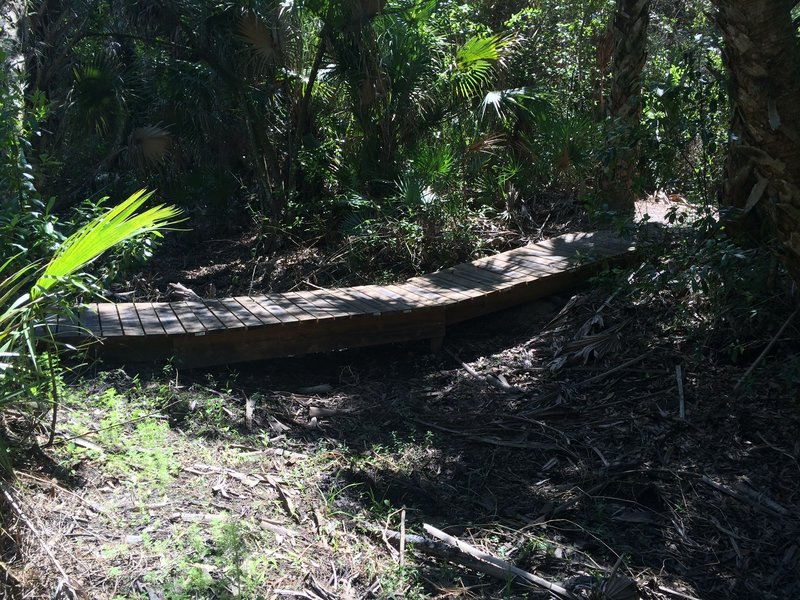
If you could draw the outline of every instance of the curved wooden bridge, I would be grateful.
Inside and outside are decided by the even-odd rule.
[[[92,303],[79,309],[79,323],[58,320],[50,326],[57,336],[72,343],[94,340],[93,351],[112,362],[130,363],[174,359],[177,365],[199,367],[430,338],[434,346],[440,343],[449,325],[543,297],[578,285],[610,262],[624,262],[635,251],[629,242],[609,233],[580,233],[565,235],[411,279],[399,285],[354,287],[179,302]]]

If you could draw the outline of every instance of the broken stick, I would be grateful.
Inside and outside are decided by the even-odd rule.
[[[462,553],[486,565],[483,572],[508,580],[517,580],[525,584],[545,589],[560,598],[571,600],[575,598],[574,594],[558,584],[550,582],[543,578],[523,570],[506,561],[482,551],[469,544],[450,535],[428,524],[423,524],[423,528],[430,536],[443,541],[456,548]]]

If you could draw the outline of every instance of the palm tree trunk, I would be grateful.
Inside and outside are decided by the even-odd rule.
[[[785,251],[785,261],[793,278],[800,283],[800,47],[790,13],[798,0],[716,0],[717,9],[716,20],[725,41],[724,57],[730,74],[730,89],[733,116],[726,182],[721,200],[722,206],[738,209],[739,227],[754,232],[764,222],[775,232]]]
[[[639,148],[639,130],[641,111],[641,78],[646,56],[647,30],[649,23],[650,0],[618,0],[614,21],[613,77],[610,106],[611,119],[610,130],[607,142],[609,154],[601,181],[601,187],[609,207],[623,213],[632,214],[635,200],[634,176],[638,168]]]

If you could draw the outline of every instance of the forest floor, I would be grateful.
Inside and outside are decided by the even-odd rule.
[[[563,586],[578,599],[800,599],[800,414],[795,373],[779,356],[797,345],[796,332],[784,332],[772,352],[736,389],[758,352],[737,363],[713,347],[713,331],[687,332],[675,326],[675,306],[635,302],[616,276],[606,275],[575,295],[552,297],[451,328],[441,354],[431,355],[423,344],[407,344],[199,371],[94,369],[64,387],[56,446],[16,459],[17,484],[2,489],[24,508],[0,537],[0,569],[7,598],[59,597],[164,599],[255,598],[546,598],[545,581]],[[466,557],[450,543],[397,543],[403,532],[434,539],[439,529],[482,552],[542,578],[532,586],[491,569],[491,561]],[[762,349],[776,332],[763,332]]]

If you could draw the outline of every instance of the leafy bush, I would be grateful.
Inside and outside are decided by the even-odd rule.
[[[688,223],[690,234],[668,247],[655,244],[645,250],[646,260],[626,283],[635,304],[643,307],[654,304],[674,307],[672,320],[661,324],[665,331],[680,332],[701,350],[721,351],[730,360],[737,361],[744,355],[750,356],[754,350],[765,343],[765,332],[776,331],[792,304],[792,288],[774,250],[767,247],[745,248],[728,236],[711,213]]]
[[[25,250],[0,265],[0,402],[0,411],[6,410],[14,403],[27,399],[42,402],[38,395],[43,383],[55,381],[56,373],[52,360],[43,365],[41,352],[44,346],[50,352],[59,352],[58,341],[43,335],[41,327],[50,316],[72,311],[76,292],[93,292],[92,279],[86,275],[89,267],[101,254],[118,245],[165,228],[175,221],[179,211],[171,207],[159,206],[137,213],[150,196],[142,190],[84,225],[60,244],[51,259],[44,264],[32,263],[16,270],[13,265],[25,257]],[[55,385],[49,387],[55,416],[56,404]],[[0,431],[0,445],[4,441]]]
[[[379,203],[359,196],[351,196],[348,201],[350,211],[342,221],[341,230],[348,238],[348,256],[355,269],[373,272],[415,273],[434,270],[470,257],[478,246],[479,240],[470,224],[477,216],[462,199],[453,195],[441,196],[415,176],[409,176],[397,183],[395,195]]]

